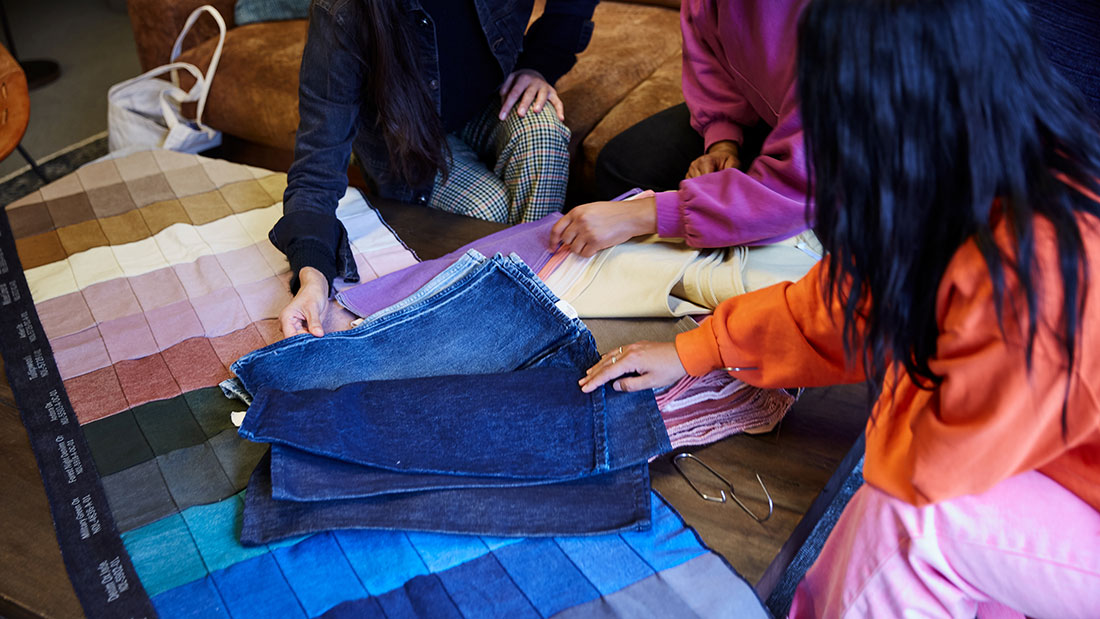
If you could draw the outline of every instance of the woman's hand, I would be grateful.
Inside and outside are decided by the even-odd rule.
[[[498,120],[504,120],[511,108],[519,101],[516,111],[519,117],[524,117],[529,109],[537,113],[541,112],[546,102],[550,102],[556,111],[559,120],[564,121],[564,106],[554,87],[550,85],[540,73],[532,69],[521,69],[510,74],[505,80],[499,92],[504,101],[498,116]]]
[[[657,231],[656,220],[656,198],[647,198],[616,202],[596,202],[578,206],[567,213],[552,227],[550,234],[550,250],[554,252],[559,243],[570,251],[589,258],[600,250],[617,245],[639,235],[653,234]]]
[[[707,153],[696,159],[690,166],[685,178],[689,179],[706,174],[730,168],[736,168],[740,166],[738,143],[726,140],[713,143]]]
[[[587,371],[587,375],[579,381],[582,391],[588,393],[617,378],[612,387],[617,391],[635,391],[669,385],[684,377],[687,373],[679,359],[674,344],[644,341],[623,347],[603,356],[599,362]],[[625,378],[619,378],[630,372],[638,375]]]
[[[307,332],[319,337],[324,335],[322,320],[328,306],[328,282],[324,275],[318,270],[312,267],[303,267],[299,272],[300,287],[298,292],[287,306],[280,312],[279,321],[284,337],[289,337]]]

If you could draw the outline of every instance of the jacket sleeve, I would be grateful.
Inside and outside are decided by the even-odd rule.
[[[338,248],[345,240],[344,228],[335,215],[338,201],[347,189],[347,169],[360,105],[365,69],[353,38],[346,26],[321,3],[314,3],[311,7],[307,40],[301,64],[298,108],[300,119],[296,135],[295,158],[288,172],[283,216],[275,225],[270,235],[273,244],[287,255],[292,271],[291,291],[297,291],[297,274],[302,267],[311,266],[324,273],[330,284],[337,273]]]
[[[759,120],[759,116],[741,93],[721,61],[719,54],[708,41],[717,38],[716,25],[711,23],[696,23],[695,15],[702,13],[713,14],[712,6],[702,11],[686,6],[681,9],[681,27],[683,39],[682,74],[682,87],[685,100],[691,114],[691,125],[704,139],[704,151],[717,141],[730,140],[741,144],[743,136],[742,127],[754,125]]]
[[[765,140],[761,152],[746,172],[736,169],[728,169],[682,181],[678,191],[661,192],[657,196],[657,229],[660,236],[683,238],[687,244],[696,247],[723,247],[739,245],[761,245],[776,242],[795,235],[807,229],[807,198],[808,186],[801,119],[792,89],[779,121]]]
[[[516,65],[517,69],[527,68],[537,70],[552,85],[575,65],[578,54],[586,48],[591,38],[593,27],[592,17],[599,0],[547,0],[544,12],[528,29],[524,38],[524,46]]]
[[[905,376],[898,378],[899,389],[884,388],[875,423],[868,426],[867,481],[882,490],[917,506],[988,491],[1007,478],[1042,467],[1096,435],[1100,420],[1095,414],[1095,395],[1090,395],[1081,362],[1089,342],[1082,336],[1068,406],[1065,438],[1062,433],[1062,411],[1067,391],[1068,366],[1060,338],[1062,291],[1059,277],[1037,278],[1040,318],[1029,369],[1027,350],[1026,305],[1016,279],[1006,271],[1004,308],[999,322],[995,307],[992,284],[977,246],[972,243],[962,247],[952,262],[964,268],[948,269],[950,276],[937,298],[939,333],[930,369],[943,380],[932,390],[918,390]],[[1038,273],[1058,273],[1057,252],[1050,235],[1037,234]],[[909,401],[891,398],[891,394],[914,394]]]
[[[845,355],[840,302],[837,297],[827,306],[824,292],[823,263],[819,262],[810,272],[797,282],[785,282],[726,300],[717,307],[712,317],[701,324],[699,328],[680,334],[676,340],[676,347],[681,361],[689,374],[698,376],[723,367],[747,368],[731,373],[748,384],[768,388],[803,387],[862,382],[865,378],[860,359],[848,360]]]

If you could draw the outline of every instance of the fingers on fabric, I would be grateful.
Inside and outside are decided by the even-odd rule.
[[[624,354],[623,356],[613,355],[605,355],[598,363],[588,370],[587,374],[579,382],[582,391],[588,393],[593,391],[607,383],[632,371]]]
[[[548,98],[550,90],[548,87],[543,87],[538,89],[536,96],[530,110],[536,113],[540,113],[544,106]]]
[[[557,93],[555,89],[551,88],[549,92],[548,99],[555,109],[559,120],[564,122],[565,118],[564,113],[564,105]]]
[[[289,305],[280,313],[279,320],[283,335],[285,338],[300,334],[307,332],[307,320],[303,313],[295,305]]]
[[[511,73],[513,74],[508,75],[501,87],[498,94],[502,97],[506,95],[514,82],[516,78],[516,73]]]
[[[320,337],[324,335],[321,317],[319,313],[311,308],[306,309],[306,321],[307,327],[310,333],[315,336]]]
[[[539,96],[541,89],[537,84],[531,83],[524,91],[523,96],[517,108],[517,115],[521,117],[525,117],[527,112],[531,107],[534,100]]]
[[[553,225],[550,232],[549,243],[549,249],[552,251],[556,250],[560,244],[567,244],[564,238],[564,233],[569,227],[575,217],[575,210],[566,214]]]
[[[521,75],[516,78],[514,73],[509,79],[512,83],[510,84],[498,118],[503,121],[506,118],[508,113],[524,93],[527,85],[530,81],[530,77],[525,75]]]

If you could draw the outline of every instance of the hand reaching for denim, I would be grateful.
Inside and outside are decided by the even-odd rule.
[[[656,198],[647,198],[618,202],[596,202],[578,206],[567,213],[552,227],[550,234],[550,248],[553,252],[560,244],[572,252],[589,258],[600,250],[617,245],[639,235],[654,234],[657,230],[656,221]]]
[[[298,292],[287,306],[280,312],[279,321],[284,337],[289,337],[307,332],[319,337],[324,335],[322,324],[323,318],[328,306],[328,283],[323,273],[312,267],[303,267],[299,273],[300,288]]]
[[[556,91],[539,72],[531,69],[523,69],[512,72],[505,80],[499,92],[504,101],[498,116],[498,120],[504,120],[512,107],[516,106],[517,116],[524,117],[529,109],[537,114],[541,111],[548,100],[554,108],[559,120],[564,121],[564,106]]]
[[[706,174],[730,168],[736,168],[740,166],[738,145],[734,142],[727,140],[713,143],[706,153],[695,160],[691,164],[685,178],[689,179]]]
[[[629,392],[661,387],[672,384],[687,374],[680,360],[674,344],[642,341],[616,350],[604,355],[598,363],[588,370],[586,376],[579,381],[582,391],[588,393],[611,381],[615,390]],[[637,374],[624,378],[619,378],[628,374]]]

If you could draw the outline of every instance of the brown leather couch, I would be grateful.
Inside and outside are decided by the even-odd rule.
[[[129,12],[143,70],[167,63],[171,46],[191,10],[203,4],[213,4],[225,18],[229,29],[220,64],[211,88],[204,121],[223,132],[225,143],[218,156],[285,171],[291,162],[297,121],[298,69],[307,31],[304,19],[236,26],[233,21],[234,0],[128,0]],[[556,84],[566,109],[566,124],[572,129],[573,177],[571,201],[605,197],[592,194],[592,179],[596,156],[609,139],[639,120],[683,100],[680,87],[681,43],[678,14],[679,0],[640,0],[632,1],[604,1],[596,8],[592,41],[573,69]],[[215,45],[216,27],[209,18],[201,19],[185,43],[181,59],[205,68]],[[541,12],[542,0],[536,2],[536,15]]]

